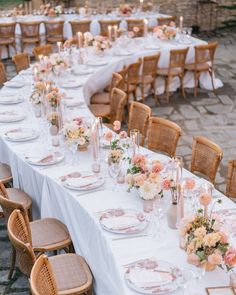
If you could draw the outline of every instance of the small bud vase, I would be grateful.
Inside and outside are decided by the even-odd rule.
[[[153,211],[154,200],[144,200],[143,198],[143,209],[145,213],[149,213]]]

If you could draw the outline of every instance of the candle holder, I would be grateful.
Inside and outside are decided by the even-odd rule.
[[[132,157],[134,157],[138,152],[139,154],[139,147],[140,133],[138,129],[132,129],[130,132],[130,137],[132,144]]]

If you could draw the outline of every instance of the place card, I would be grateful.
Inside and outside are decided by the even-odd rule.
[[[222,286],[224,287],[216,287],[206,288],[207,294],[210,295],[236,295],[235,289],[231,288],[233,287],[226,286]]]

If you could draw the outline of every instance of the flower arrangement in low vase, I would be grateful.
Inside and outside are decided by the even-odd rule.
[[[98,54],[104,53],[105,50],[110,48],[112,47],[111,43],[107,37],[102,36],[98,35],[99,36],[94,37],[93,46],[95,48],[95,52]]]
[[[91,125],[83,118],[75,118],[71,121],[66,123],[63,128],[63,133],[67,144],[69,144],[72,142],[76,142],[77,145],[80,150],[86,149],[90,142],[91,134]]]
[[[11,13],[11,16],[15,17],[21,15],[25,14],[24,13],[23,4],[19,4],[17,7],[14,7]]]
[[[214,205],[213,203],[211,214],[209,216],[205,212],[205,206],[209,205],[211,201],[208,197],[201,195],[199,199],[200,204],[204,207],[204,211],[200,208],[195,216],[189,216],[183,219],[182,219],[179,231],[184,240],[184,248],[187,254],[187,259],[188,263],[192,264],[199,267],[204,267],[206,271],[212,271],[218,266],[222,268],[226,268],[228,272],[235,266],[236,262],[236,250],[231,247],[229,243],[229,239],[228,234],[217,215],[212,213],[214,206],[217,202],[221,204],[221,200],[217,200]]]
[[[41,117],[41,106],[43,102],[43,93],[45,89],[44,84],[45,83],[40,82],[36,82],[34,86],[34,89],[32,93],[31,94],[30,99],[29,99],[33,106],[36,118],[37,117]]]
[[[65,71],[69,66],[69,59],[67,57],[60,55],[62,54],[55,53],[51,55],[48,61],[48,68],[51,68],[51,71],[57,76],[65,72]]]
[[[175,39],[177,32],[175,28],[167,26],[168,25],[164,25],[162,26],[158,26],[153,29],[153,32],[154,36],[155,36],[161,40],[171,40]]]
[[[34,64],[33,69],[34,80],[35,82],[47,80],[48,76],[52,69],[51,63],[50,63],[48,58],[46,57],[45,57],[38,62]]]
[[[40,8],[40,9],[45,16],[54,17],[58,16],[57,17],[61,14],[62,14],[62,6],[60,5],[54,7],[49,3],[45,5],[41,5]]]
[[[128,4],[121,4],[119,8],[119,11],[121,15],[126,16],[130,16],[132,13],[132,7]]]
[[[60,92],[58,88],[52,85],[47,89],[48,91],[48,92],[46,96],[47,101],[49,105],[52,109],[54,109],[58,107],[59,107],[62,97],[63,99],[63,94],[61,93]]]

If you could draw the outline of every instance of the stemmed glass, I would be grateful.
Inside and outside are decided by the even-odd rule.
[[[194,273],[191,269],[183,268],[182,269],[178,269],[178,272],[176,274],[176,284],[183,290],[182,294],[185,295],[189,295],[189,291],[186,289],[188,289],[188,285],[190,282],[195,276],[194,277]]]
[[[113,180],[114,184],[113,188],[112,186],[112,191],[117,191],[117,179],[119,175],[121,168],[122,163],[122,159],[116,162],[108,161],[108,169],[109,173]]]
[[[77,140],[70,140],[69,145],[69,150],[71,151],[72,155],[71,162],[72,166],[76,166],[76,153],[78,148],[78,144]]]

